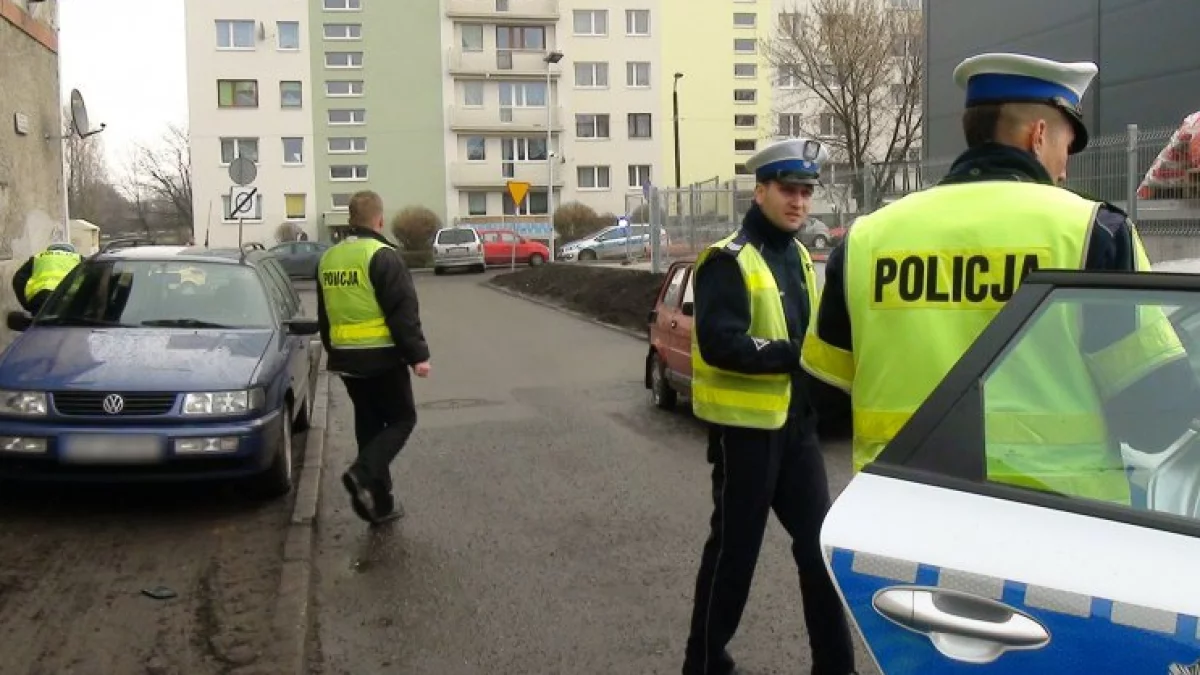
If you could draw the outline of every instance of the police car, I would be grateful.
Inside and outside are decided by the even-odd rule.
[[[1108,502],[988,480],[988,460],[1006,437],[1024,433],[1023,445],[1045,449],[1039,479],[1066,467],[1072,418],[1053,395],[1033,404],[1033,414],[1058,424],[1062,437],[1006,424],[1014,415],[1001,398],[988,396],[1038,362],[1039,376],[1070,368],[1070,359],[1039,359],[1044,340],[1033,339],[1042,323],[1094,304],[1166,313],[1184,345],[1195,372],[1200,372],[1200,275],[1037,272],[1028,277],[999,314],[875,461],[858,473],[832,506],[821,535],[828,569],[880,669],[887,675],[1082,673],[1134,675],[1200,675],[1200,410],[1189,428],[1167,430],[1176,441],[1165,448],[1112,447],[1115,465],[1124,467],[1130,498]],[[1163,389],[1151,409],[1188,414],[1187,401]],[[1131,424],[1160,425],[1158,416],[1133,419]],[[1031,401],[1021,401],[1023,414],[1030,414]]]

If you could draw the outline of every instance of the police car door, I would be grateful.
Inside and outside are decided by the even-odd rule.
[[[1118,488],[1128,481],[1128,497],[1110,502],[1095,501],[1058,490],[1037,490],[1000,482],[986,467],[995,457],[1013,415],[998,399],[996,384],[1035,355],[1037,327],[1057,313],[1096,304],[1167,313],[1195,368],[1200,368],[1200,275],[1104,275],[1046,272],[1032,275],[873,464],[853,479],[831,508],[821,535],[827,563],[842,596],[881,670],[887,675],[958,673],[997,674],[1070,673],[1140,675],[1200,675],[1200,435],[1185,424],[1166,435],[1179,441],[1163,448],[1135,448],[1112,440],[1110,412],[1099,426],[1100,450],[1109,442]],[[1064,415],[1061,400],[1031,394],[1024,402],[1045,398],[1044,409],[1023,404],[1025,448],[1039,454],[1040,474],[1026,478],[1051,480],[1086,430]],[[1149,407],[1164,412],[1134,419],[1134,424],[1159,424],[1193,403],[1164,388]],[[1069,358],[1042,363],[1038,376],[1054,378]]]

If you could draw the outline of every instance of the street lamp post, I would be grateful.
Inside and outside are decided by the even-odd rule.
[[[543,59],[546,64],[546,92],[547,114],[546,146],[548,178],[547,183],[548,190],[547,199],[548,206],[547,212],[550,228],[549,253],[551,263],[555,261],[555,230],[553,222],[554,212],[554,192],[553,188],[554,174],[554,154],[551,150],[552,144],[552,138],[553,120],[551,66],[561,61],[564,55],[558,51],[549,51]]]
[[[683,225],[681,171],[681,150],[680,131],[679,98],[678,90],[679,80],[685,75],[677,71],[674,75],[673,88],[673,119],[674,141],[674,164],[676,191],[676,224]]]

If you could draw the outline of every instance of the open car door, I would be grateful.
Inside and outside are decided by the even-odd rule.
[[[1200,675],[1200,408],[1167,386],[1149,394],[1148,409],[1162,412],[1132,417],[1105,411],[1097,443],[1109,448],[1110,478],[1128,482],[1128,497],[1098,501],[1058,490],[1019,487],[988,470],[1011,434],[1013,383],[1058,376],[1054,370],[1071,368],[1070,358],[1038,359],[1046,322],[1099,307],[1126,311],[1132,316],[1166,316],[1186,350],[1193,373],[1200,372],[1200,275],[1034,272],[878,458],[855,477],[833,505],[821,534],[827,563],[855,623],[884,675],[992,674]],[[1032,392],[1020,401],[1021,415],[1040,415],[1050,426],[1016,428],[1025,434],[1023,452],[1032,450],[1041,469],[1028,482],[1047,486],[1058,470],[1078,475],[1079,463],[1070,468],[1072,420],[1060,409],[1061,400]],[[1118,425],[1159,425],[1181,417],[1184,422],[1164,435],[1179,440],[1157,448],[1131,448],[1111,432]],[[1044,432],[1050,427],[1066,431],[1062,436]]]

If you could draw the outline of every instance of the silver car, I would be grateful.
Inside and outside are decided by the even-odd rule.
[[[480,273],[486,271],[482,239],[475,229],[463,227],[440,228],[434,236],[433,245],[434,272],[439,275],[452,268],[469,268]]]
[[[634,224],[626,226],[618,225],[607,227],[583,238],[565,244],[559,249],[558,259],[565,261],[593,261],[603,259],[624,259],[628,257],[641,257],[647,254],[651,245],[650,226],[643,224]],[[668,241],[666,232],[663,228],[660,232],[662,246],[667,246]]]

